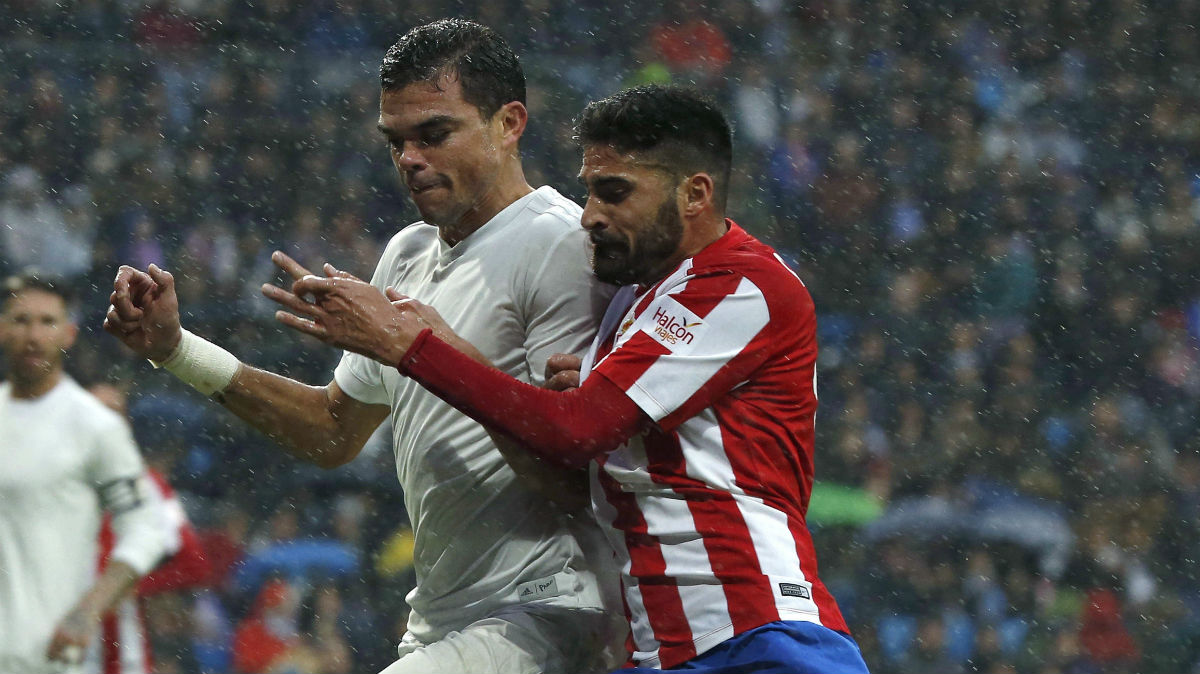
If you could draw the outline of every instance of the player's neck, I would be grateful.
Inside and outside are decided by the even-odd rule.
[[[440,238],[452,247],[469,236],[489,222],[499,213],[513,203],[532,192],[533,188],[529,185],[519,164],[502,170],[503,174],[482,197],[479,202],[460,217],[457,222],[445,225],[438,225]]]
[[[41,377],[29,379],[18,376],[14,373],[10,378],[10,396],[15,399],[31,399],[38,398],[48,393],[55,388],[62,379],[63,373],[61,369],[56,369]]]

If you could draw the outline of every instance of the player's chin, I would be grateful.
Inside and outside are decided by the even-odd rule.
[[[593,274],[599,281],[615,285],[627,285],[634,282],[635,278],[631,271],[626,258],[606,257],[595,256],[593,260]]]

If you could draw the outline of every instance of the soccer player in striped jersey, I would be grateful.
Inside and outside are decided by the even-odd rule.
[[[584,155],[580,176],[590,192],[581,222],[594,243],[593,268],[600,280],[627,285],[614,299],[580,371],[578,386],[555,392],[523,384],[467,356],[472,350],[431,308],[391,290],[386,298],[352,279],[306,279],[294,285],[295,294],[314,293],[315,305],[292,303],[291,326],[393,366],[477,420],[513,438],[535,454],[570,466],[592,462],[594,512],[608,530],[623,570],[624,600],[631,627],[629,672],[677,668],[706,673],[789,672],[861,673],[867,669],[831,594],[818,578],[815,552],[805,520],[813,479],[816,339],[814,305],[804,285],[773,251],[724,216],[731,160],[730,130],[722,113],[704,98],[682,89],[643,86],[588,105],[577,128]],[[571,377],[569,368],[555,374],[561,383]]]

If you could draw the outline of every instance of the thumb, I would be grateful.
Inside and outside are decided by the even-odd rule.
[[[392,301],[397,301],[410,299],[410,298],[396,290],[394,287],[388,286],[385,290],[385,294],[388,299]]]
[[[151,263],[148,268],[148,273],[152,280],[161,287],[169,289],[173,288],[173,277],[171,273],[159,267],[155,264]]]

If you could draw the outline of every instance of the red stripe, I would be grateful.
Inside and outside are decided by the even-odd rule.
[[[848,634],[849,630],[833,596],[819,579],[816,556],[810,533],[803,523],[789,516],[788,523],[796,544],[796,549],[806,577],[812,584],[812,597],[819,610],[821,624],[831,629]]]
[[[676,486],[702,494],[701,498],[690,497],[686,499],[696,530],[701,536],[713,574],[726,596],[726,607],[736,634],[779,619],[769,581],[762,578],[758,556],[747,525],[731,494],[693,480],[688,476],[686,460],[677,432],[666,434],[653,432],[646,440],[647,454],[653,456],[654,474],[676,476]],[[716,625],[703,625],[708,630]]]
[[[625,544],[629,554],[631,564],[629,575],[636,579],[652,632],[660,650],[660,659],[665,649],[675,653],[688,653],[681,659],[686,660],[696,655],[691,630],[684,612],[678,588],[673,579],[666,576],[666,565],[658,538],[647,533],[646,523],[634,496],[623,491],[615,480],[604,471],[602,465],[598,477],[607,499],[617,513],[612,525],[624,532]],[[653,651],[655,645],[638,643],[631,629],[631,636],[638,650]]]
[[[118,625],[116,609],[102,617],[102,665],[104,674],[120,674],[120,659]]]
[[[143,659],[145,672],[151,672],[155,671],[149,631],[146,619],[145,602],[143,598],[137,597],[137,617],[139,629],[142,636]]]

